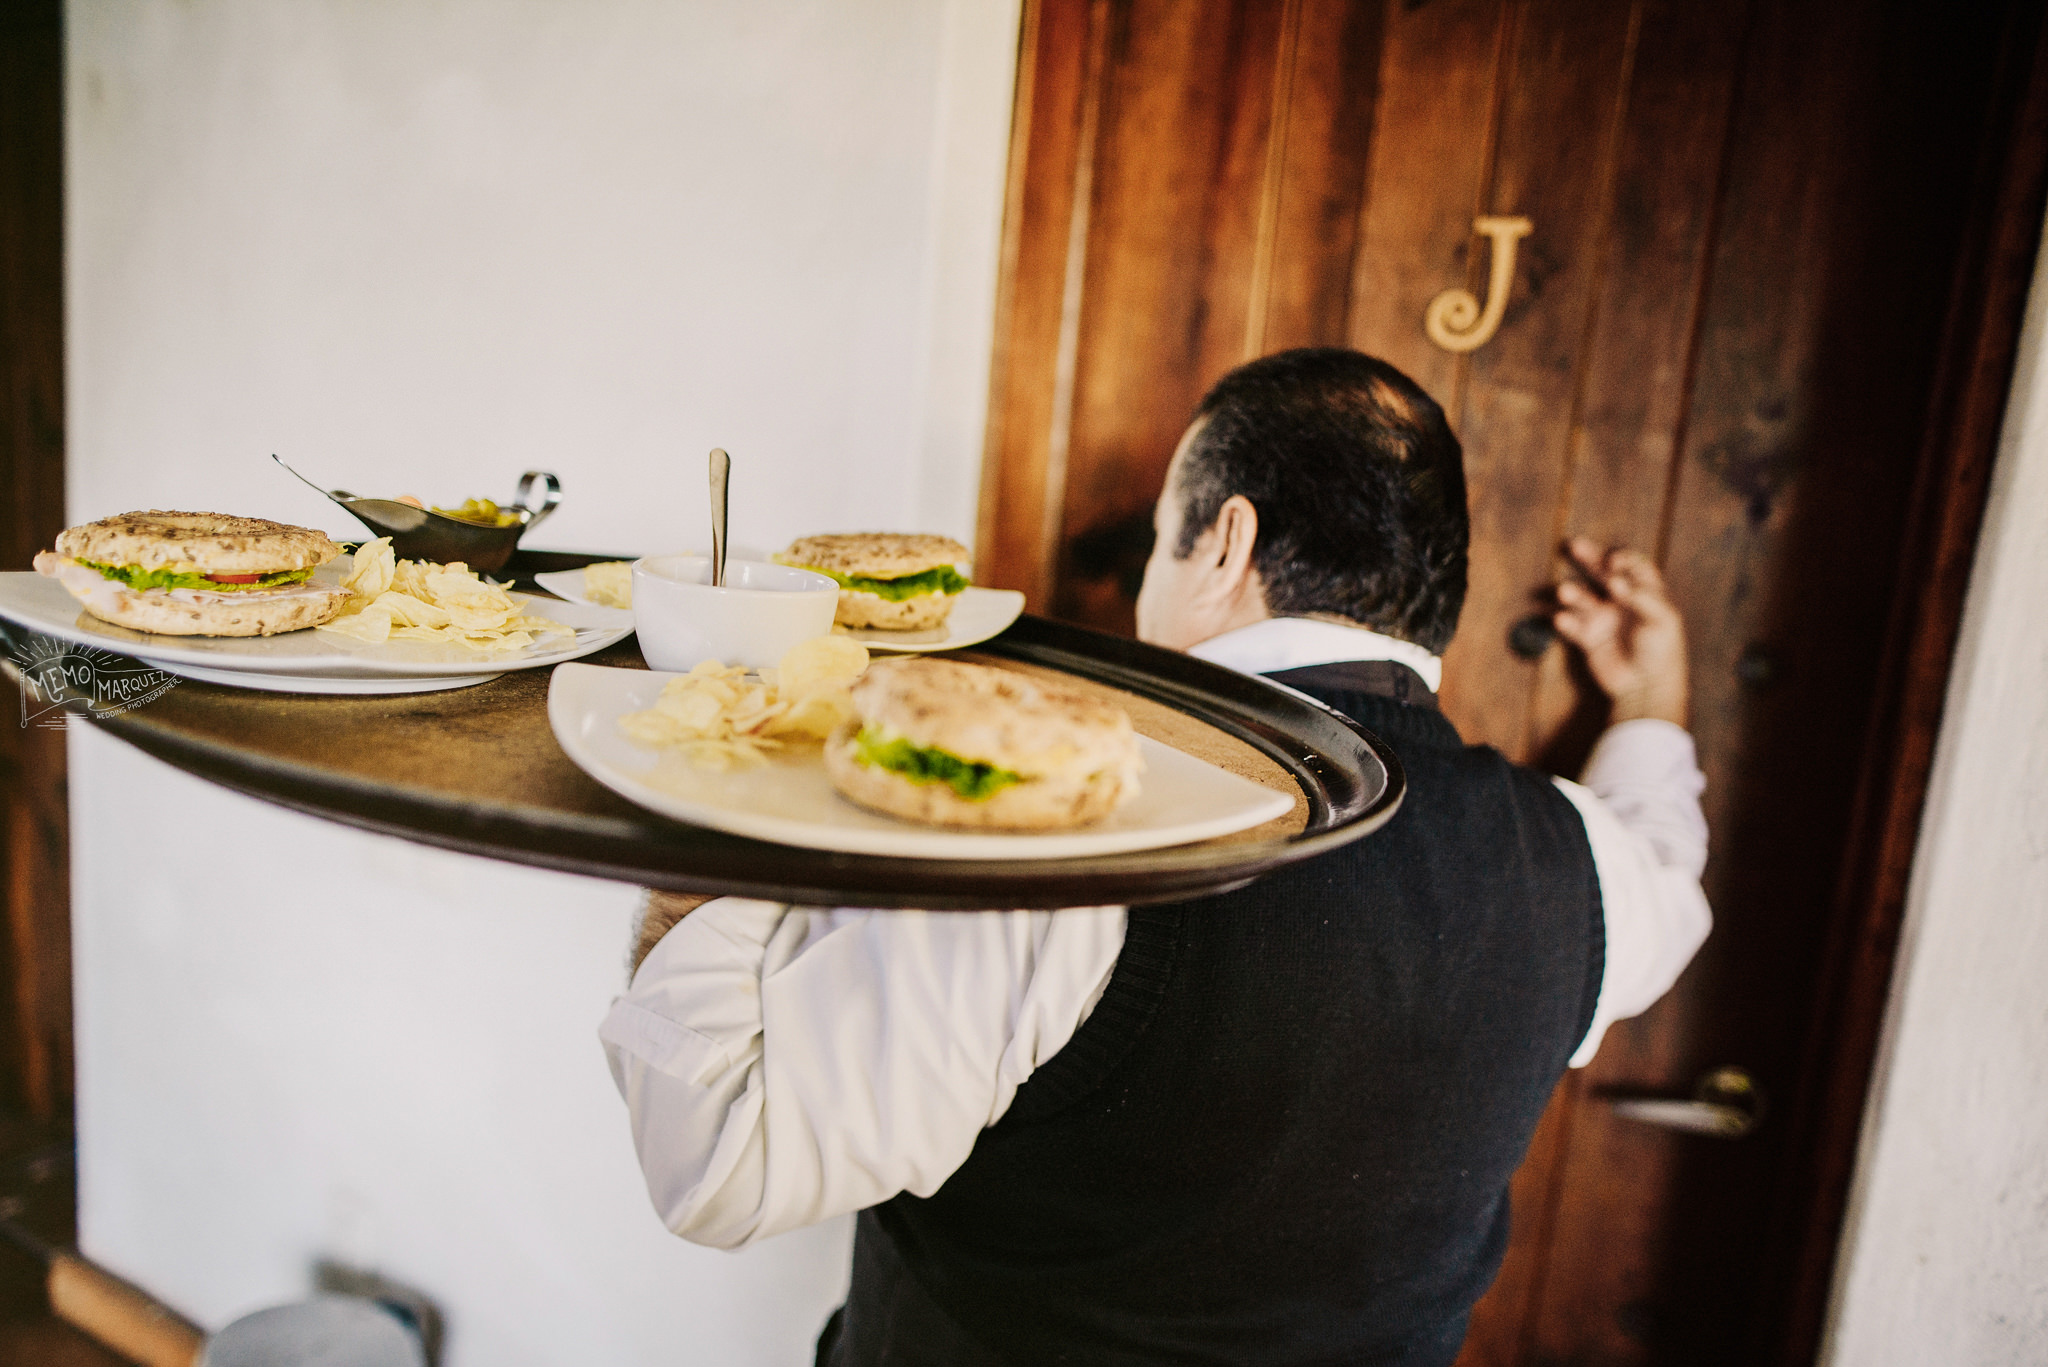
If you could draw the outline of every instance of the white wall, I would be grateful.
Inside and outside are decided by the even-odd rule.
[[[334,827],[188,780],[169,781],[158,762],[83,728],[70,749],[80,800],[74,834],[83,1246],[214,1329],[243,1312],[305,1296],[316,1257],[376,1268],[429,1293],[450,1313],[450,1362],[480,1364],[809,1363],[810,1340],[844,1289],[848,1232],[843,1225],[798,1232],[735,1257],[670,1237],[651,1213],[593,1028],[619,979],[631,895],[612,885],[457,856]],[[125,820],[110,798],[119,792],[176,804],[172,821]]]
[[[882,525],[973,532],[1018,0],[288,0],[72,0],[67,55],[69,510],[75,521],[142,506],[219,508],[356,532],[349,518],[269,466],[275,450],[318,478],[363,492],[505,496],[528,465],[559,471],[566,501],[535,544],[633,551],[702,544],[705,449],[734,453],[734,541],[768,548],[804,531]],[[648,1209],[593,1029],[617,983],[634,891],[413,848],[239,800],[86,731],[71,744],[83,1246],[207,1324],[305,1293],[312,1259],[339,1255],[419,1285],[449,1311],[451,1364],[798,1363],[844,1283],[845,1225],[786,1237],[734,1258],[671,1239]]]
[[[821,527],[908,525],[966,535],[973,529],[1019,0],[277,0],[75,0],[68,10],[70,513],[80,519],[141,506],[215,504],[360,533],[354,521],[268,464],[274,450],[320,480],[361,492],[504,497],[527,465],[560,472],[567,499],[535,544],[656,551],[703,539],[705,451],[722,444],[735,456],[734,540],[768,546]]]
[[[2048,1361],[2048,536],[2048,252],[2034,286],[2000,457],[1979,549],[1908,904],[1906,930],[1874,1095],[1870,1104],[1823,1362],[1843,1367],[2029,1365]]]

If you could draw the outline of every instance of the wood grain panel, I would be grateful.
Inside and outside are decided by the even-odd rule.
[[[1654,3],[1643,6],[1605,233],[1597,297],[1574,406],[1563,517],[1566,530],[1656,551],[1691,374],[1691,354],[1743,30],[1744,8]],[[1590,1251],[1571,1246],[1552,1256],[1560,1230],[1577,1245],[1587,1228],[1626,1228],[1638,1201],[1634,1181],[1612,1180],[1623,1168],[1590,1165],[1644,1155],[1608,1155],[1597,1143],[1611,1124],[1585,1091],[1670,1075],[1672,1063],[1655,1055],[1670,1039],[1633,1022],[1612,1031],[1595,1063],[1560,1098],[1583,1129],[1536,1153],[1518,1177],[1522,1207],[1543,1213],[1535,1254],[1514,1257],[1486,1305],[1506,1299],[1520,1273],[1536,1283],[1520,1303],[1514,1338],[1474,1333],[1471,1347],[1488,1344],[1493,1355],[1461,1358],[1463,1366],[1521,1361],[1548,1297],[1574,1299],[1570,1281]],[[1561,649],[1552,649],[1540,662],[1528,744],[1547,769],[1575,774],[1605,717],[1604,701]],[[1642,1274],[1640,1246],[1617,1240],[1604,1246],[1610,1285]]]
[[[1718,930],[1673,994],[1604,1049],[1595,1082],[1683,1095],[1707,1067],[1739,1062],[1777,1096],[1791,1091],[1807,1022],[1806,996],[1819,969],[1817,924],[1829,903],[1874,698],[1874,677],[1900,575],[1903,513],[1914,475],[1947,279],[1923,263],[1954,259],[1965,171],[1952,149],[1971,144],[1971,111],[1991,46],[1849,1],[1759,7],[1744,66],[1700,332],[1697,375],[1670,520],[1668,569],[1693,633],[1696,733],[1709,782],[1707,808],[1716,846],[1707,881]],[[1740,1143],[1714,1143],[1619,1122],[1595,1109],[1575,1127],[1568,1176],[1626,1172],[1628,1192],[1564,1207],[1532,1355],[1618,1363],[1742,1359],[1760,1299],[1759,1265],[1786,1130],[1770,1123]],[[1900,92],[1918,85],[1925,100],[1900,102]]]
[[[1510,25],[1505,0],[1442,0],[1424,7],[1388,0],[1378,79],[1374,140],[1353,277],[1349,327],[1349,344],[1401,368],[1455,417],[1462,362],[1428,342],[1420,326],[1429,300],[1447,287],[1484,285],[1470,274],[1481,266],[1471,248],[1471,223],[1488,202],[1498,68]]]
[[[1352,252],[1370,147],[1382,6],[1350,0],[1289,0],[1279,5],[1233,0],[1116,0],[1081,22],[1074,7],[1048,3],[1027,11],[1002,282],[1003,313],[993,385],[977,572],[985,582],[1024,588],[1040,611],[1129,632],[1137,577],[1149,539],[1149,511],[1179,433],[1203,390],[1229,368],[1265,349],[1345,339]]]
[[[7,380],[0,394],[0,482],[8,494],[0,510],[0,569],[26,569],[35,551],[52,544],[63,523],[63,449],[61,7],[55,0],[25,0],[0,12],[0,330],[0,367]],[[63,733],[20,725],[19,695],[9,686],[0,689],[0,858],[5,860],[6,934],[0,953],[0,989],[6,996],[0,1019],[0,1104],[23,1107],[40,1120],[69,1115],[72,1087],[68,846]]]
[[[1114,537],[1120,527],[1140,528],[1159,489],[1171,452],[1205,386],[1242,359],[1258,243],[1274,92],[1286,6],[1227,0],[1133,0],[1117,7],[1106,70],[1088,253],[1088,298],[1082,314],[1062,547],[1078,538]],[[1122,584],[1092,568],[1068,559],[1052,607],[1056,615],[1122,632],[1132,630],[1131,603]]]
[[[1491,743],[1518,760],[1528,755],[1527,721],[1535,669],[1508,649],[1508,629],[1535,607],[1535,592],[1549,581],[1569,446],[1572,395],[1597,291],[1602,229],[1638,28],[1636,7],[1602,0],[1532,6],[1517,22],[1509,51],[1489,211],[1530,217],[1537,230],[1522,240],[1506,318],[1495,339],[1471,355],[1461,431],[1472,525],[1470,586],[1457,637],[1446,654],[1443,707],[1469,741]]]
[[[1753,1048],[1738,1048],[1716,1018],[1759,987],[1720,951],[1726,944],[1783,946],[1759,920],[1735,860],[1762,860],[1793,901],[1812,892],[1812,871],[1766,832],[1740,829],[1753,803],[1774,807],[1771,794],[1739,794],[1741,779],[1765,760],[1768,698],[1739,688],[1735,671],[1744,650],[1764,637],[1764,598],[1791,550],[1792,486],[1815,442],[1814,364],[1842,191],[1840,128],[1859,54],[1852,48],[1821,72],[1802,57],[1853,40],[1848,26],[1811,4],[1764,13],[1752,39],[1703,321],[1693,415],[1677,489],[1668,573],[1691,630],[1695,671],[1695,731],[1709,782],[1707,808],[1716,844],[1708,891],[1718,917],[1717,934],[1672,995],[1602,1048],[1601,1077],[1665,1094],[1684,1095],[1697,1072],[1724,1061],[1759,1068],[1767,1089],[1778,1081]],[[1629,1173],[1631,1193],[1568,1210],[1554,1256],[1553,1291],[1538,1320],[1536,1341],[1544,1350],[1620,1363],[1657,1361],[1679,1331],[1674,1319],[1722,1341],[1727,1333],[1693,1323],[1701,1304],[1729,1291],[1726,1268],[1696,1289],[1667,1284],[1681,1241],[1710,1235],[1678,1212],[1686,1182],[1707,1184],[1736,1207],[1765,1171],[1769,1134],[1721,1146],[1635,1124],[1595,1121],[1581,1127],[1571,1164]],[[1796,812],[1771,810],[1763,822],[1824,841],[1826,834]],[[1629,1250],[1632,1256],[1602,1264],[1598,1245]]]
[[[1384,6],[1359,0],[1299,0],[1299,16],[1290,41],[1288,95],[1275,106],[1284,133],[1269,155],[1269,171],[1277,185],[1270,232],[1262,222],[1261,246],[1266,264],[1266,288],[1256,292],[1242,360],[1297,346],[1345,344],[1347,338],[1353,257],[1372,149]]]
[[[1272,71],[1268,79],[1270,105],[1262,158],[1263,168],[1248,288],[1244,311],[1244,338],[1239,358],[1256,357],[1264,348],[1289,150],[1290,108],[1295,94],[1296,72],[1301,50],[1303,0],[1282,0]]]
[[[1691,377],[1692,347],[1748,6],[1653,0],[1642,8],[1634,71],[1616,164],[1591,328],[1574,404],[1560,532],[1658,553]],[[1541,658],[1527,746],[1545,769],[1577,774],[1607,713],[1603,698],[1560,647]]]
[[[1577,5],[1533,7],[1513,23],[1498,96],[1499,116],[1489,212],[1527,215],[1538,227],[1522,244],[1507,317],[1494,340],[1469,358],[1461,423],[1473,527],[1471,584],[1458,635],[1446,659],[1444,708],[1468,739],[1487,741],[1518,757],[1528,752],[1526,725],[1536,672],[1507,648],[1508,627],[1532,609],[1531,589],[1547,580],[1569,459],[1573,395],[1598,298],[1605,228],[1641,21],[1637,6],[1589,0]],[[1516,1221],[1507,1258],[1492,1290],[1476,1309],[1462,1362],[1468,1367],[1521,1362],[1527,1325],[1544,1295],[1560,1194],[1558,1176],[1579,1109],[1579,1083],[1569,1078],[1559,1089],[1514,1184]],[[1488,282],[1475,279],[1474,292],[1484,297]]]
[[[1082,266],[1071,247],[1086,234],[1087,195],[1076,191],[1088,177],[1098,107],[1102,50],[1108,27],[1109,0],[1025,0],[999,281],[998,316],[975,563],[977,581],[1026,592],[1033,610],[1043,611],[1050,595],[1046,526],[1057,516],[1064,472],[1053,467],[1054,428],[1065,426],[1071,383],[1071,356],[1062,359],[1063,324],[1078,313]]]

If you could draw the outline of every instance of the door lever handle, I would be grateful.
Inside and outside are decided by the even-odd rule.
[[[1739,1067],[1724,1067],[1713,1070],[1700,1080],[1692,1100],[1631,1097],[1610,1100],[1615,1116],[1678,1131],[1732,1139],[1750,1134],[1763,1119],[1766,1107],[1764,1093],[1749,1073]]]

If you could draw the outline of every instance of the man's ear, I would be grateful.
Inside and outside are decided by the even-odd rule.
[[[1254,573],[1253,556],[1258,534],[1258,516],[1254,506],[1244,495],[1233,495],[1220,507],[1213,529],[1216,537],[1214,551],[1227,591],[1234,596]]]

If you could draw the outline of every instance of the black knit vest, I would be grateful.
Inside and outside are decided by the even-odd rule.
[[[1471,1306],[1492,1281],[1508,1241],[1508,1185],[1555,1084],[1590,1022],[1603,972],[1604,937],[1597,879],[1581,818],[1548,779],[1462,741],[1436,712],[1364,693],[1308,688],[1394,744],[1410,781],[1405,805],[1380,833],[1230,894],[1130,911],[1126,942],[1104,996],[1067,1046],[1035,1072],[957,1172],[928,1200],[903,1194],[859,1217],[852,1292],[820,1356],[837,1367],[1196,1363],[1440,1367],[1456,1357]]]

